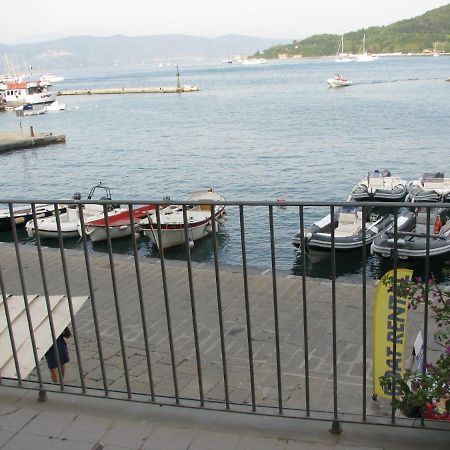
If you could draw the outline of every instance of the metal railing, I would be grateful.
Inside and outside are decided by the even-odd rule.
[[[5,327],[1,332],[8,339],[17,378],[2,377],[0,385],[137,401],[176,406],[331,421],[331,431],[339,433],[344,422],[435,428],[434,422],[401,418],[392,407],[387,415],[372,408],[370,371],[371,299],[374,284],[367,274],[368,250],[365,221],[362,222],[362,244],[359,250],[362,260],[359,282],[352,281],[351,292],[340,293],[347,285],[341,285],[336,274],[337,255],[335,229],[331,227],[330,265],[328,280],[319,280],[308,277],[305,269],[308,256],[308,238],[305,234],[305,209],[328,210],[333,224],[339,211],[347,202],[283,202],[281,206],[294,212],[298,221],[300,242],[297,255],[304,268],[297,277],[277,270],[277,241],[274,209],[280,206],[280,202],[222,202],[241,231],[235,238],[239,241],[241,264],[230,269],[220,262],[218,227],[214,206],[217,202],[200,201],[210,206],[211,233],[206,242],[214,264],[198,264],[193,261],[189,237],[188,207],[199,202],[170,201],[183,209],[184,263],[168,260],[161,245],[157,260],[140,255],[138,237],[134,231],[128,236],[131,251],[126,256],[115,254],[109,226],[108,207],[114,204],[127,205],[131,231],[138,226],[132,206],[154,203],[157,240],[162,240],[161,210],[168,201],[51,200],[5,199],[11,218],[10,243],[1,243],[0,280]],[[64,295],[68,306],[73,337],[69,344],[70,350],[75,350],[76,360],[70,362],[68,378],[64,381],[62,364],[57,356],[58,384],[49,381],[34,335],[35,326],[29,305],[30,293],[44,295],[51,341],[55,347],[58,339],[50,299],[53,294]],[[53,204],[58,244],[56,248],[45,247],[38,232],[32,242],[20,235],[14,215],[14,204],[30,204],[34,229],[39,230],[35,204]],[[270,246],[270,276],[248,264],[246,213],[257,207],[270,222],[265,238]],[[22,376],[11,302],[9,295],[22,296],[35,369],[28,375]],[[86,230],[84,210],[85,204],[102,204],[106,229],[106,253],[92,250]],[[393,247],[392,255],[394,312],[397,312],[398,222],[401,208],[412,207],[409,203],[368,203],[359,203],[364,218],[372,208],[388,208],[393,217]],[[62,203],[78,209],[80,237],[78,250],[69,249],[63,240]],[[428,357],[429,314],[426,306],[418,325],[423,331],[425,364]],[[427,297],[430,275],[430,235],[428,231],[423,268]],[[416,203],[416,207],[427,208],[427,231],[431,224],[431,208],[449,206],[444,204]],[[88,301],[77,313],[71,301],[75,295],[87,295]],[[355,330],[350,330],[345,313],[352,307]],[[394,367],[396,367],[397,318],[394,314]],[[345,349],[354,349],[357,356],[346,365]],[[352,339],[345,338],[352,331]]]

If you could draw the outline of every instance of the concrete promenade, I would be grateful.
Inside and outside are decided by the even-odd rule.
[[[397,446],[395,435],[434,436],[439,439],[441,432],[392,428],[393,442],[384,442],[384,429],[377,426],[368,427],[369,433],[379,437],[370,444],[353,446],[328,433],[329,422],[300,421],[296,419],[240,415],[224,412],[225,391],[214,266],[194,263],[192,272],[199,342],[199,362],[196,357],[187,268],[185,262],[165,260],[175,365],[172,369],[164,293],[159,259],[139,258],[149,350],[146,354],[133,256],[114,254],[114,272],[117,288],[117,304],[114,298],[111,270],[108,253],[89,252],[94,297],[75,316],[79,347],[79,361],[73,339],[68,340],[71,357],[65,382],[76,392],[83,378],[87,388],[97,390],[101,397],[105,389],[93,319],[93,305],[96,308],[108,390],[125,393],[129,384],[131,398],[150,397],[150,380],[158,402],[175,396],[174,372],[181,404],[199,405],[199,364],[205,402],[215,402],[222,411],[203,411],[165,406],[161,409],[199,420],[189,441],[176,444],[169,440],[175,436],[169,427],[177,427],[170,421],[165,447],[145,447],[153,428],[148,424],[141,427],[148,432],[139,445],[115,445],[119,448],[226,448],[267,448],[337,448],[446,448],[437,446],[414,446],[418,438],[407,447]],[[281,386],[277,382],[276,340],[271,273],[249,270],[248,283],[257,411],[268,410],[275,415],[281,403],[285,415],[304,418],[306,401],[304,322],[301,278],[278,272],[277,277]],[[377,421],[382,416],[388,424],[389,402],[371,401],[372,305],[375,284],[368,279],[367,298],[367,392],[362,392],[363,345],[362,324],[362,289],[360,284],[336,282],[338,406],[340,419],[361,421],[363,396],[367,400],[367,413]],[[330,419],[333,408],[331,281],[306,279],[309,359],[309,377],[311,417]],[[220,266],[219,278],[223,315],[228,391],[231,408],[250,412],[251,398],[248,349],[242,268]],[[101,436],[117,423],[140,409],[160,411],[157,406],[52,393],[49,403],[35,403],[36,393],[27,393],[25,410],[36,411],[27,424],[36,418],[44,424],[53,422],[55,401],[70,404],[66,426],[79,421],[91,423],[84,414],[108,418],[114,402],[119,406],[120,416],[106,420]],[[36,246],[19,245],[27,294],[44,294]],[[0,242],[1,272],[7,294],[22,295],[14,245]],[[71,295],[89,295],[84,256],[79,250],[65,250]],[[44,264],[50,295],[67,294],[59,249],[43,248]],[[414,339],[422,317],[411,313],[408,338],[408,349]],[[217,441],[217,445],[192,444],[204,434]],[[291,444],[289,437],[279,438],[291,427],[304,432],[295,435]],[[120,344],[117,314],[119,309],[123,333],[124,352]],[[51,381],[44,361],[40,364],[44,382]],[[84,402],[91,405],[79,414],[71,410]],[[208,421],[212,416],[218,429],[216,439]],[[273,441],[257,441],[267,438],[267,430],[273,426]],[[367,427],[345,424],[343,428],[357,431]],[[258,430],[248,436],[247,421]],[[9,394],[10,388],[1,388],[0,399]],[[318,446],[308,433],[317,430]],[[227,431],[228,417],[235,417],[231,430]],[[226,433],[239,434],[237,442]],[[105,408],[100,413],[88,414],[97,408]],[[151,381],[149,375],[147,355],[151,364]],[[243,447],[241,437],[251,443]],[[37,381],[35,370],[29,380]],[[15,430],[27,434],[27,428]]]
[[[343,433],[338,435],[329,433],[329,423],[282,418],[241,415],[230,413],[180,409],[112,400],[103,400],[70,395],[50,394],[47,402],[37,402],[37,393],[0,386],[0,450],[9,450],[270,450],[427,450],[448,449],[449,432],[414,429],[404,429],[354,424],[345,424]]]

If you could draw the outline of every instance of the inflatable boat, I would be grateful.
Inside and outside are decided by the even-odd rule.
[[[334,230],[335,250],[349,250],[359,248],[363,246],[363,238],[362,229],[363,221],[365,221],[365,245],[370,244],[380,232],[390,226],[393,221],[392,215],[379,216],[369,213],[367,217],[363,217],[362,207],[353,204],[351,205],[342,207],[335,217],[334,223],[332,223],[330,214],[319,221],[306,228],[304,232],[305,238],[305,244],[307,248],[331,249],[332,240],[331,231],[333,226]],[[293,245],[298,248],[301,246],[301,234],[299,231],[292,240]]]
[[[450,209],[431,210],[429,227],[427,230],[427,212],[426,208],[421,208],[414,212],[408,212],[398,217],[397,222],[397,254],[400,259],[418,259],[426,257],[426,249],[427,235],[429,235],[429,253],[430,257],[441,255],[450,252]],[[371,253],[380,255],[386,258],[392,257],[394,248],[394,229],[393,224],[377,236],[373,242],[371,248]]]
[[[357,201],[371,200],[372,201],[400,201],[404,200],[407,194],[407,181],[399,177],[393,177],[390,171],[386,170],[377,169],[368,173],[367,177],[360,181],[352,190],[352,198]]]
[[[413,202],[426,201],[431,201],[435,202],[442,201],[450,201],[450,178],[445,178],[443,172],[436,172],[432,173],[424,173],[424,175],[417,180],[411,181],[408,186],[408,200]]]

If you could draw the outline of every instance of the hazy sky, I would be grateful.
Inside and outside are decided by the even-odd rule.
[[[330,0],[192,0],[188,1],[174,0],[84,0],[40,1],[20,0],[17,12],[11,4],[0,28],[0,43],[5,44],[50,39],[66,36],[85,34],[100,36],[123,34],[130,36],[174,33],[210,37],[233,33],[262,37],[285,39],[299,39],[318,33],[328,32],[337,34],[375,25],[386,25],[402,19],[414,17],[434,8],[448,4],[450,0],[346,0],[342,1]]]

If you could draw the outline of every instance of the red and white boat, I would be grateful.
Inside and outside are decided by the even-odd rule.
[[[110,237],[112,239],[130,236],[133,230],[130,222],[129,207],[123,207],[108,214],[108,225]],[[107,239],[106,221],[104,215],[102,214],[85,220],[85,231],[88,237],[94,242],[102,241]],[[133,220],[136,229],[140,220],[155,211],[155,204],[149,204],[133,209]],[[81,237],[82,235],[81,225],[78,225],[78,231]]]

